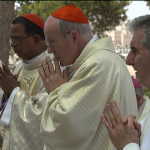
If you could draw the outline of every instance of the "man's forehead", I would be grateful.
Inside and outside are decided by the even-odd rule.
[[[24,25],[20,24],[12,24],[10,28],[10,31],[23,31],[24,33],[25,29]]]
[[[55,36],[59,36],[61,32],[60,33],[59,24],[59,20],[51,16],[52,17],[49,17],[45,23],[44,29],[44,33],[47,40],[47,38],[53,39]]]
[[[130,45],[135,45],[142,44],[142,42],[145,36],[145,31],[143,30],[137,30],[134,34],[130,43]]]
[[[26,34],[25,31],[25,27],[21,24],[12,24],[10,28],[10,36],[20,36]]]
[[[59,25],[59,20],[58,19],[51,16],[49,17],[48,18],[45,23],[44,28],[45,30],[45,28],[48,29],[46,28],[58,27]]]

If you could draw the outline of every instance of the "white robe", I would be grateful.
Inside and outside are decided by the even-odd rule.
[[[148,97],[149,96],[144,96],[145,101],[143,105],[140,107],[138,111],[138,115],[139,119],[138,120],[139,122],[144,119],[148,112],[149,112],[150,108],[150,101]]]

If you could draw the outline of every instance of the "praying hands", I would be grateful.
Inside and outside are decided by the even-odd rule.
[[[114,101],[110,101],[110,103],[106,106],[106,110],[108,114],[110,122],[109,122],[107,117],[103,114],[102,113],[101,120],[104,124],[107,129],[112,142],[117,149],[118,150],[123,150],[123,149],[127,144],[132,143],[138,143],[136,144],[140,145],[141,127],[141,126],[136,120],[135,122],[136,117],[133,115],[131,115],[127,117],[122,118],[116,102]]]
[[[20,85],[19,84],[17,81],[17,75],[13,75],[10,71],[8,67],[8,65],[7,67],[4,63],[2,64],[3,70],[0,66],[0,86],[4,93],[4,100],[6,101],[9,97],[14,88],[15,88]]]
[[[58,60],[55,57],[54,60],[54,66],[52,63],[52,59],[51,61],[50,57],[46,57],[46,59],[41,62],[42,65],[38,69],[40,75],[42,79],[46,89],[48,93],[49,94],[58,87],[67,82],[68,82],[68,73],[66,69],[62,72],[64,73],[62,75],[61,70]]]

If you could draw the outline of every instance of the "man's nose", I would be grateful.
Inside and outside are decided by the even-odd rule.
[[[54,53],[55,52],[54,49],[49,46],[48,47],[48,53]]]
[[[8,42],[10,42],[10,46],[13,47],[15,47],[17,44],[15,42],[11,41]]]
[[[134,65],[135,54],[134,54],[131,50],[127,56],[126,61],[127,66],[128,65]]]

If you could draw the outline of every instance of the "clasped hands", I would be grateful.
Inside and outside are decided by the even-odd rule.
[[[14,88],[15,88],[20,85],[19,84],[17,81],[18,76],[17,75],[13,75],[10,71],[8,67],[8,66],[5,65],[5,63],[2,64],[3,70],[0,66],[0,86],[4,93],[4,101],[6,101],[9,97]]]
[[[104,124],[107,129],[111,140],[114,145],[117,149],[118,150],[123,150],[123,149],[127,144],[132,143],[136,143],[139,145],[140,145],[141,127],[141,125],[135,120],[137,116],[131,115],[127,117],[121,117],[121,114],[119,110],[116,102],[114,101],[110,101],[110,102],[107,106],[106,104],[106,109],[109,119],[103,114],[102,113],[101,120]]]
[[[54,57],[54,66],[51,59],[47,55],[46,59],[41,62],[41,66],[38,69],[40,75],[45,87],[48,94],[49,94],[58,87],[67,82],[68,82],[68,73],[66,69],[65,68],[62,75],[61,70],[58,60]]]

